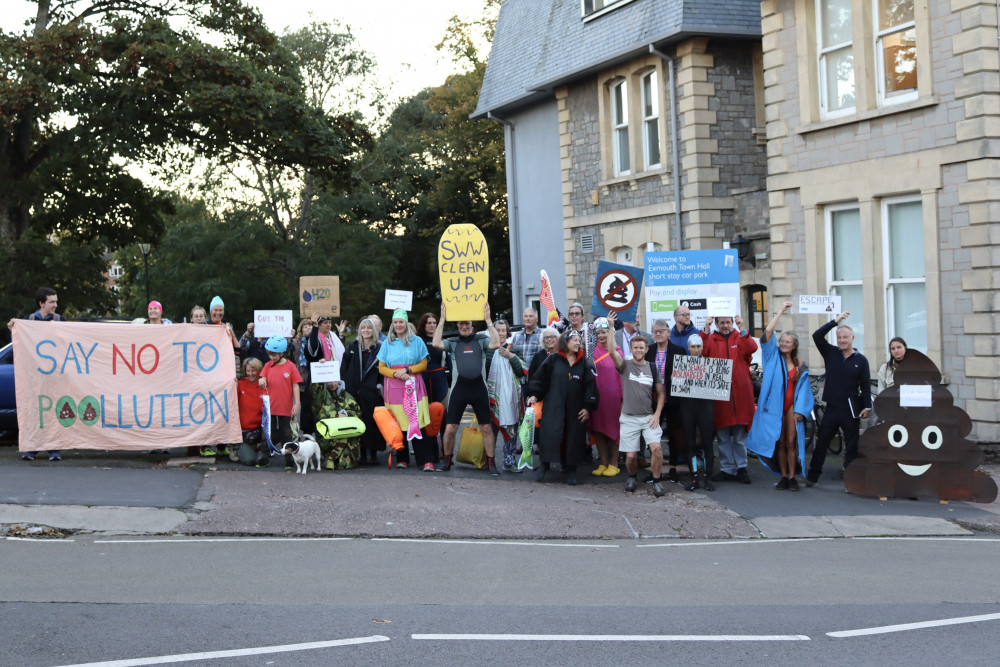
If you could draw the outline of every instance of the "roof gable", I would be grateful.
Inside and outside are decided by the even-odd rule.
[[[664,45],[691,35],[712,35],[760,38],[760,0],[634,0],[587,21],[583,20],[580,0],[505,0],[502,5],[475,116],[506,107],[527,103],[541,95],[547,95],[554,86],[648,49],[649,44]]]

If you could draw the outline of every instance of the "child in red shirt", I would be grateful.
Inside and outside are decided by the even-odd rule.
[[[254,448],[257,453],[256,467],[266,467],[269,463],[269,452],[262,431],[262,420],[263,404],[262,397],[265,393],[264,389],[259,385],[259,377],[263,364],[257,358],[247,358],[243,365],[245,377],[238,380],[237,388],[239,415],[243,442]]]
[[[300,410],[300,386],[302,379],[295,365],[283,356],[287,348],[287,340],[280,336],[271,336],[264,345],[270,359],[264,366],[259,379],[260,386],[266,390],[270,398],[271,428],[271,439],[276,447],[293,440],[291,429],[291,419],[298,417]],[[285,469],[292,469],[295,464],[290,454],[285,456]]]

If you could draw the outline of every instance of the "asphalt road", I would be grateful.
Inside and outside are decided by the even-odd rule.
[[[1000,579],[996,576],[1000,539],[912,539],[763,540],[712,542],[683,541],[503,542],[442,541],[131,538],[79,536],[72,541],[1,541],[0,560],[11,565],[0,595],[0,631],[4,638],[3,665],[46,666],[160,657],[146,665],[178,661],[164,656],[188,655],[190,664],[234,665],[413,664],[459,665],[507,663],[596,665],[627,660],[698,664],[794,661],[809,664],[996,664],[1000,658]],[[315,647],[313,643],[352,639],[366,643]],[[885,625],[932,624],[885,629]]]

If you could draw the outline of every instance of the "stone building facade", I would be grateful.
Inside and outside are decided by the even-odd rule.
[[[476,116],[493,118],[507,125],[512,267],[515,303],[532,303],[539,267],[549,272],[560,308],[579,300],[589,312],[599,259],[641,266],[646,250],[722,248],[740,233],[751,242],[749,260],[740,267],[742,283],[763,288],[769,283],[768,209],[759,3],[755,0],[611,0],[583,5],[577,0],[508,0],[502,5]],[[553,192],[537,186],[537,181],[517,177],[541,160],[549,160],[551,145],[557,146],[560,219],[534,215],[543,203],[548,208]],[[519,143],[510,137],[528,126],[527,111],[544,109],[555,114],[554,141]],[[557,248],[547,244],[555,231],[562,242]],[[679,246],[676,232],[679,209],[682,232]]]
[[[649,167],[641,109],[632,109],[632,100],[643,102],[642,79],[652,74],[657,82],[669,82],[668,66],[676,66],[677,146],[679,153],[683,248],[701,249],[721,248],[739,233],[756,241],[757,251],[766,256],[758,267],[743,263],[742,285],[768,284],[766,163],[763,122],[758,126],[757,102],[763,109],[763,73],[754,69],[760,53],[759,43],[700,37],[680,41],[666,48],[666,59],[656,54],[643,55],[561,87],[555,91],[560,117],[560,143],[562,150],[564,252],[568,299],[589,305],[596,277],[597,258],[641,266],[644,251],[676,248],[676,192],[670,156],[675,138],[669,133],[670,97],[660,85],[657,114],[660,162]],[[630,162],[626,174],[615,173],[614,128],[611,88],[623,80],[628,85]]]
[[[764,0],[761,4],[772,266],[772,302],[803,293],[841,293],[865,352],[875,369],[886,359],[889,338],[901,336],[936,360],[958,404],[973,417],[975,439],[1000,442],[1000,131],[1000,75],[998,71],[998,15],[996,1],[956,0]],[[809,317],[808,327],[818,327],[820,319]]]

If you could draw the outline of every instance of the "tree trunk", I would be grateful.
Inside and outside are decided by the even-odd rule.
[[[35,22],[34,33],[37,37],[47,26],[49,16],[50,0],[38,0],[38,8]]]
[[[5,256],[9,257],[12,253],[17,236],[16,223],[9,207],[6,202],[0,201],[0,246]]]
[[[301,242],[307,230],[311,223],[312,200],[315,194],[315,179],[310,173],[306,172],[304,176],[304,185],[300,197],[300,205],[298,219],[296,227],[296,242]]]

